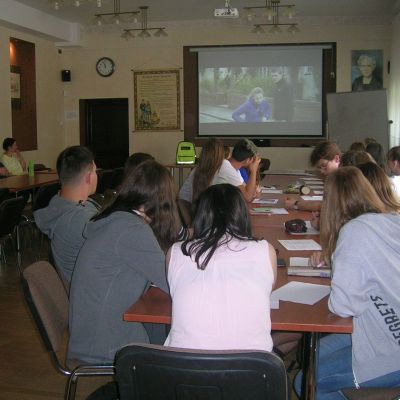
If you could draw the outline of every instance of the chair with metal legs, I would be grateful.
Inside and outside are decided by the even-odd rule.
[[[17,261],[17,266],[20,272],[21,270],[21,251],[19,230],[19,226],[23,210],[25,206],[25,201],[23,197],[11,198],[3,201],[0,205],[0,248],[2,260],[6,262],[3,243],[4,245],[5,241],[11,239],[13,243],[14,247],[16,251]],[[15,237],[12,236],[15,234]]]
[[[68,318],[69,300],[65,289],[56,271],[52,265],[46,261],[38,261],[24,269],[21,279],[24,296],[44,344],[57,370],[63,374],[69,377],[65,390],[65,400],[74,399],[76,390],[77,382],[79,377],[107,376],[114,376],[114,366],[110,365],[85,365],[76,360],[67,360],[65,364],[61,362],[57,354],[61,347],[68,327]]]

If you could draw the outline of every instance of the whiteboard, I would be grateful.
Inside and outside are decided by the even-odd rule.
[[[338,93],[327,93],[327,100],[328,128],[328,135],[329,139],[335,141],[343,152],[347,151],[352,143],[362,141],[366,138],[374,138],[383,146],[385,153],[388,149],[389,145],[389,128],[387,106],[387,96],[385,88],[384,90],[354,92]]]

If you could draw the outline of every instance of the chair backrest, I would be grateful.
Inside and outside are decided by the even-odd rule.
[[[124,174],[124,167],[118,167],[113,170],[113,176],[112,189],[117,189],[120,185],[122,182]]]
[[[54,354],[61,348],[68,325],[68,314],[69,302],[67,294],[59,276],[53,266],[48,261],[38,261],[24,269],[22,279],[22,284],[24,296],[31,313],[47,350]]]
[[[116,374],[120,396],[120,400],[185,400],[196,399],[219,400],[225,399],[246,400],[287,400],[288,394],[286,372],[282,360],[274,354],[261,351],[203,351],[179,349],[153,345],[134,344],[123,348],[116,355],[115,363],[116,367]]]
[[[96,193],[104,194],[107,189],[112,189],[113,187],[114,170],[102,170],[98,172],[98,181],[97,186]]]
[[[42,186],[38,189],[34,197],[33,203],[32,206],[32,211],[35,211],[44,208],[48,206],[50,201],[59,191],[61,187],[59,183],[52,183],[54,184],[50,184]]]
[[[18,197],[5,200],[0,203],[0,237],[13,233],[14,228],[19,224],[21,218],[22,212],[25,206],[25,201],[23,197]]]

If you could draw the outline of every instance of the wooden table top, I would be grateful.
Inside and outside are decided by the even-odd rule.
[[[328,297],[325,297],[313,306],[281,301],[278,310],[271,310],[272,329],[279,330],[330,333],[351,333],[353,328],[352,318],[341,318],[328,311]],[[285,259],[286,265],[289,265],[289,258],[293,256],[308,257],[313,251],[288,251],[277,241],[281,239],[313,239],[319,243],[319,235],[304,235],[294,236],[285,232],[283,224],[287,219],[300,218],[311,221],[311,213],[302,211],[291,211],[286,215],[252,215],[253,234],[259,238],[263,238],[273,245],[277,252],[277,257]],[[157,288],[153,287],[125,312],[123,317],[125,321],[138,322],[148,322],[170,324],[172,308],[170,296]],[[330,280],[326,278],[302,277],[287,276],[285,267],[280,267],[278,271],[278,276],[275,288],[278,288],[292,281],[296,281],[326,285],[330,285]],[[285,189],[287,185],[299,181],[304,183],[299,176],[281,175],[267,175],[263,181],[263,185],[275,186],[279,189]],[[262,197],[280,199],[276,207],[283,207],[284,198],[289,195],[283,194],[263,194]],[[249,205],[253,207],[259,205]]]
[[[37,187],[44,185],[58,182],[58,174],[50,172],[43,173],[37,173],[32,177],[26,175],[12,176],[4,178],[0,180],[0,188],[8,188],[12,192],[17,192]]]

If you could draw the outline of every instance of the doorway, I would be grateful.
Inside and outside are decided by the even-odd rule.
[[[84,99],[80,100],[80,136],[81,144],[87,146],[94,154],[97,168],[110,169],[124,166],[125,162],[129,155],[129,123],[128,98],[111,99]]]

